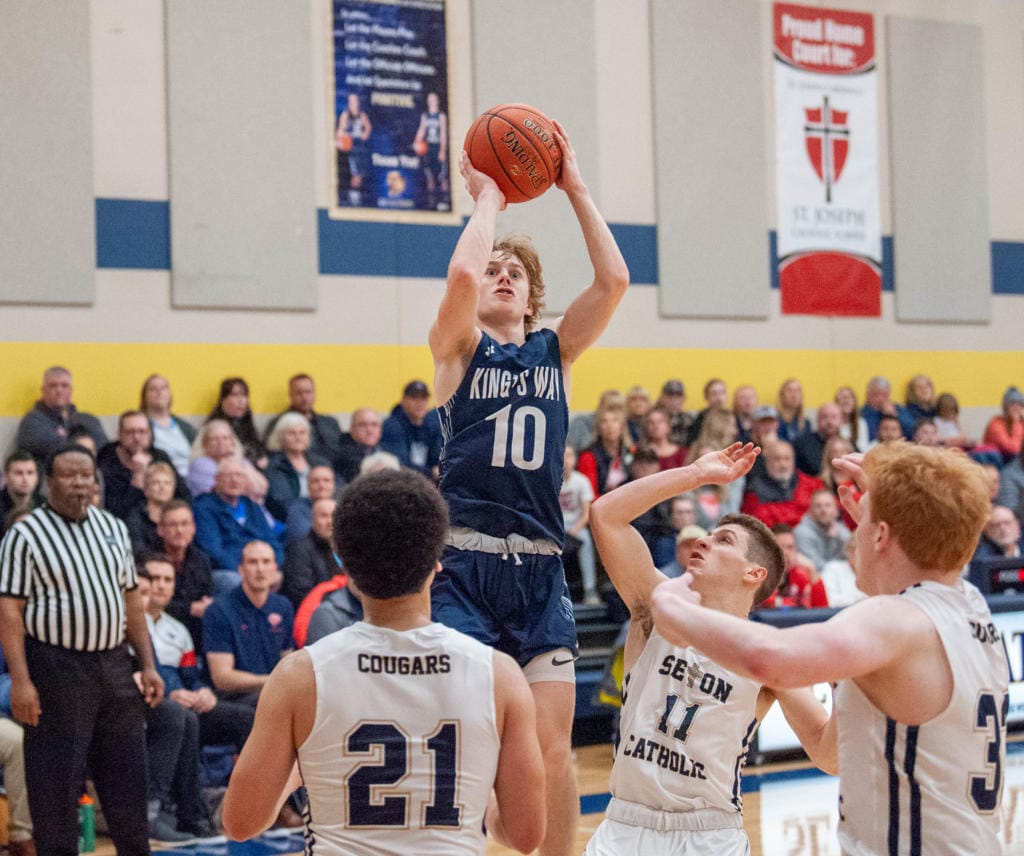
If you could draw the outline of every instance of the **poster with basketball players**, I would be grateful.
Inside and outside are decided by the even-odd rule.
[[[868,317],[881,315],[881,233],[880,222],[876,61],[872,14],[778,3],[773,6],[777,213],[777,259],[782,313]]]
[[[448,81],[445,2],[435,0],[332,0],[333,85],[332,90],[332,217],[388,220],[398,212],[429,212],[449,216],[452,207],[449,164]]]

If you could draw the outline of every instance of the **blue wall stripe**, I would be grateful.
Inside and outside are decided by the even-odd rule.
[[[328,216],[326,209],[318,209],[319,272],[326,275],[359,275],[441,279],[446,275],[447,264],[462,227],[334,220]],[[97,267],[170,270],[170,204],[166,201],[96,198]],[[609,224],[629,267],[632,284],[658,284],[657,229],[655,225],[613,224]],[[993,294],[1024,295],[1024,242],[995,241],[991,242]],[[894,290],[894,245],[892,236],[882,236],[882,289],[889,292]],[[776,231],[769,230],[770,288],[778,289]]]
[[[992,241],[992,263],[993,292],[997,294],[1013,294],[1020,295],[1024,294],[1024,242]]]
[[[97,250],[97,268],[130,268],[164,270],[170,270],[170,215],[168,202],[124,199],[96,198],[95,203]]]
[[[462,230],[460,226],[434,226],[330,219],[325,209],[318,209],[319,249],[319,269],[322,274],[444,278],[450,256]]]
[[[654,285],[658,283],[657,227],[652,225],[616,224],[608,224],[619,246],[630,272],[630,280],[632,284],[647,284]]]
[[[325,209],[318,209],[320,247],[320,273],[325,274],[445,278],[450,256],[462,230],[462,226],[433,226],[338,220],[330,218]],[[656,229],[652,226],[612,224],[611,229],[626,259],[634,283],[657,283]]]

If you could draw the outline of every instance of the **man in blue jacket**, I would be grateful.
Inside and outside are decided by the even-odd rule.
[[[404,387],[402,400],[392,409],[391,416],[383,423],[381,447],[395,455],[404,467],[418,471],[436,482],[438,474],[438,467],[443,443],[439,420],[436,411],[429,409],[430,390],[422,380],[412,380]]]
[[[252,540],[264,541],[272,547],[278,566],[283,562],[283,553],[279,540],[261,507],[246,496],[247,478],[243,463],[235,460],[223,460],[218,467],[212,492],[197,497],[194,507],[196,531],[196,543],[210,557],[215,569],[237,569],[241,563],[243,547]]]

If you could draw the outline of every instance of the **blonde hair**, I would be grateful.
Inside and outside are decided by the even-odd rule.
[[[241,456],[241,444],[231,426],[226,420],[220,419],[212,419],[201,426],[192,445],[190,457],[193,461],[201,457],[207,456],[204,448],[207,435],[212,428],[220,426],[226,428],[233,437],[237,456]]]
[[[855,445],[848,439],[838,435],[828,439],[825,444],[822,455],[821,465],[818,477],[831,491],[835,492],[839,484],[836,479],[836,475],[832,465],[832,459],[856,451]],[[842,443],[845,447],[842,452],[838,452],[835,447]]]
[[[171,478],[173,485],[175,478],[175,471],[172,465],[164,461],[154,461],[146,466],[144,473],[144,484],[148,483],[151,475],[158,473],[163,473]]]
[[[709,410],[705,415],[701,425],[700,431],[689,451],[686,462],[693,463],[700,455],[701,448],[709,447],[717,451],[725,448],[735,441],[737,434],[736,418],[732,410]]]
[[[513,233],[494,243],[493,251],[504,256],[515,255],[524,266],[529,285],[529,297],[531,312],[525,316],[524,321],[526,331],[533,329],[540,320],[545,303],[545,288],[539,255],[531,239],[527,235]]]
[[[990,511],[989,486],[980,465],[960,453],[896,441],[877,445],[865,457],[863,465],[869,480],[871,515],[873,520],[886,522],[904,553],[917,567],[945,572],[959,570],[972,556]]]

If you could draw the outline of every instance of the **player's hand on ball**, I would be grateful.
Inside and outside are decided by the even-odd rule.
[[[467,153],[463,150],[460,156],[460,171],[465,181],[466,187],[474,201],[478,200],[483,193],[490,191],[497,195],[500,201],[499,210],[504,210],[506,206],[505,198],[497,184],[486,174],[474,168]]]
[[[563,126],[556,120],[551,120],[555,130],[555,137],[559,145],[562,155],[560,169],[556,182],[556,186],[568,194],[575,192],[586,191],[586,186],[580,173],[575,151]]]

